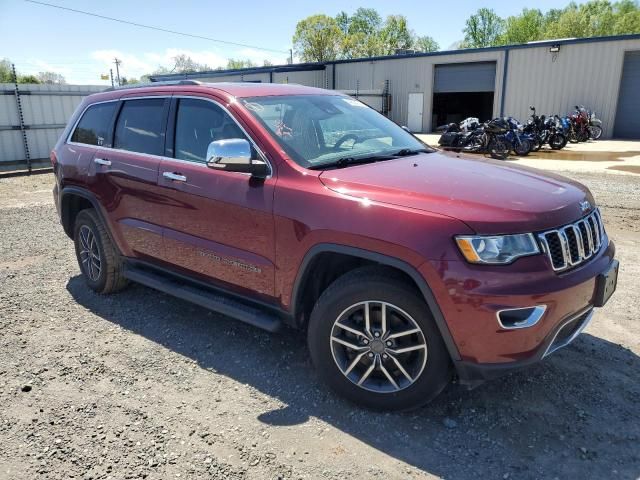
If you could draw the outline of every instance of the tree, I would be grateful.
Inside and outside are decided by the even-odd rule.
[[[37,76],[38,80],[42,83],[47,84],[57,84],[62,85],[66,84],[66,80],[64,76],[58,73],[52,72],[39,72]]]
[[[333,18],[326,15],[319,14],[308,17],[297,23],[295,32],[293,38],[293,44],[295,52],[303,61],[310,62],[319,62],[336,59],[339,56],[342,33],[337,21]]]
[[[13,83],[13,77],[11,67],[11,63],[7,58],[0,60],[0,83]]]
[[[269,66],[273,66],[273,63],[269,60],[265,59],[263,62],[263,66],[267,67]]]
[[[359,7],[349,19],[348,28],[347,32],[350,34],[361,33],[367,36],[376,35],[379,33],[382,25],[382,19],[377,11],[372,8],[365,8]]]
[[[34,75],[28,74],[30,75],[18,75],[18,83],[25,84],[37,84],[41,83],[38,78]]]
[[[184,54],[180,54],[172,58],[174,61],[174,66],[173,71],[176,73],[190,73],[197,72],[213,70],[211,69],[213,68],[206,64],[201,64],[193,60],[191,57]]]
[[[539,9],[526,9],[525,7],[520,15],[508,17],[505,22],[504,32],[500,38],[498,43],[507,45],[512,44],[521,44],[541,39],[545,26],[545,17]]]
[[[235,69],[252,68],[257,67],[257,64],[253,62],[250,60],[245,60],[229,58],[228,61],[227,65],[227,69]]]
[[[380,34],[382,45],[382,55],[390,55],[396,53],[397,50],[410,49],[412,48],[414,41],[414,34],[408,29],[406,17],[401,15],[389,15],[386,20]]]
[[[413,45],[413,48],[422,52],[433,52],[439,50],[439,45],[432,37],[428,36],[420,36],[415,38]]]
[[[498,45],[501,36],[504,30],[504,20],[496,14],[494,10],[485,8],[480,8],[476,13],[467,19],[466,26],[463,30],[465,34],[464,43],[464,48],[476,48],[493,46]]]

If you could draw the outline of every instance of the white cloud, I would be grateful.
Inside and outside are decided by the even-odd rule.
[[[76,63],[72,60],[67,60],[61,63],[51,62],[41,59],[30,59],[28,63],[28,69],[25,73],[36,73],[40,71],[49,71],[62,74],[69,84],[107,84],[111,81],[100,80],[100,75],[109,75],[109,70],[113,68],[113,76],[117,76],[114,61],[115,57],[121,60],[120,69],[120,75],[129,78],[139,78],[143,75],[151,73],[161,66],[172,68],[174,64],[174,57],[183,54],[192,58],[195,62],[207,65],[214,69],[220,67],[225,68],[229,58],[244,60],[248,59],[261,66],[264,60],[268,60],[274,64],[284,64],[287,60],[287,54],[261,51],[257,49],[248,48],[228,49],[224,54],[214,50],[192,50],[176,48],[168,48],[162,51],[149,51],[137,54],[115,49],[109,49],[97,50],[90,53],[88,58],[79,58]]]

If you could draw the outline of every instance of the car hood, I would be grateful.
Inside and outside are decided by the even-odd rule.
[[[532,232],[545,230],[571,222],[586,214],[584,200],[594,205],[593,199],[587,188],[580,184],[558,175],[500,161],[446,152],[437,151],[432,153],[418,155],[380,162],[324,171],[319,178],[326,187],[341,194],[445,215],[461,220],[478,233],[494,234]]]

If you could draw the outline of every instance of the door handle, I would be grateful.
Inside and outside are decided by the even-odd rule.
[[[187,180],[186,176],[182,175],[178,173],[167,172],[163,172],[163,177],[168,179],[174,181],[186,182]]]
[[[97,165],[111,166],[111,161],[106,159],[98,158],[94,158],[94,163],[99,164]]]

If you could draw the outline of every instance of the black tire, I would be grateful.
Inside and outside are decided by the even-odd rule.
[[[88,286],[97,293],[106,294],[117,292],[127,286],[128,282],[123,273],[123,264],[109,236],[105,227],[94,209],[86,209],[79,212],[75,220],[74,233],[74,239],[76,255],[80,269]],[[80,235],[86,235],[88,230],[93,237],[95,248],[95,253],[99,254],[99,259],[94,264],[90,254],[82,253],[86,251],[83,247],[83,239]],[[99,264],[99,269],[96,269],[96,264]]]
[[[575,131],[575,130],[572,129],[569,133],[568,136],[568,141],[571,143],[578,143],[578,137]]]
[[[514,153],[519,156],[526,156],[530,153],[531,149],[531,145],[528,139],[521,139],[519,145],[517,142],[514,146]]]
[[[500,160],[505,160],[508,156],[510,150],[508,144],[503,140],[498,138],[494,138],[490,143],[488,149],[489,147],[489,152],[492,158]]]
[[[364,267],[345,274],[328,287],[319,298],[310,317],[308,331],[308,344],[312,360],[320,378],[339,394],[353,402],[371,409],[393,411],[414,409],[427,403],[437,396],[447,385],[452,377],[451,361],[438,329],[426,303],[416,288],[408,284],[392,270],[376,267]],[[373,305],[385,302],[400,309],[409,315],[421,331],[426,348],[425,355],[426,361],[411,383],[399,390],[382,392],[364,388],[356,384],[343,373],[334,357],[334,344],[331,339],[335,324],[346,310],[362,302],[369,302]],[[392,365],[393,373],[399,374],[400,369],[393,367],[392,359],[388,356],[386,361],[381,360],[383,353],[375,359]],[[376,365],[374,360],[368,363]],[[376,370],[377,374],[381,376],[381,372]],[[375,339],[371,344],[372,350]]]
[[[542,146],[542,144],[538,136],[537,136],[532,140],[530,141],[531,145],[531,151],[536,152],[540,150]]]
[[[601,138],[602,134],[602,129],[599,125],[588,126],[589,137],[592,139],[597,140]]]
[[[567,142],[566,138],[563,134],[559,133],[557,133],[549,137],[549,143],[550,147],[554,150],[559,150],[563,148],[566,144]]]

